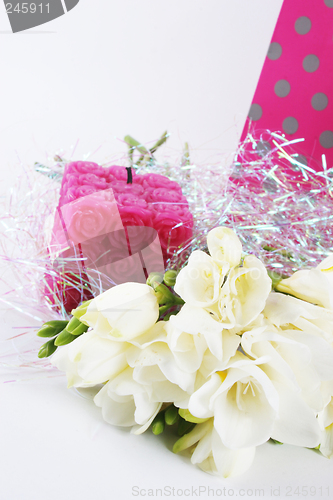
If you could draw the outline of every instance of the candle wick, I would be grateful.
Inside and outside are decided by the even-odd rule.
[[[133,180],[132,172],[132,168],[130,167],[126,167],[127,173],[127,184],[132,184]]]

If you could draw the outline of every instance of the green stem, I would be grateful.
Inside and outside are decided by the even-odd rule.
[[[185,144],[183,157],[182,162],[182,166],[189,166],[190,164],[190,159],[189,146],[187,142]]]
[[[175,305],[184,305],[185,303],[185,301],[179,297],[178,296],[174,296],[174,300],[173,301]]]
[[[156,143],[150,150],[150,153],[153,154],[157,151],[156,150],[166,142],[169,136],[167,131],[165,131],[162,135],[161,137]]]
[[[159,306],[159,311],[160,315],[169,310],[170,308],[170,306],[171,308],[173,304],[167,304],[165,305],[164,305],[160,307]]]
[[[160,139],[148,150],[140,143],[135,139],[129,135],[125,136],[124,140],[127,144],[129,148],[129,154],[130,166],[132,167],[134,162],[133,157],[135,148],[141,154],[139,158],[136,163],[137,166],[141,165],[141,164],[146,157],[152,158],[157,149],[165,143],[168,139],[168,135],[167,131],[162,134]]]

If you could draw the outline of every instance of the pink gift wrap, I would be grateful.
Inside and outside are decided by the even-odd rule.
[[[327,168],[333,168],[333,0],[285,0],[282,7],[252,103],[249,114],[256,131],[280,131],[285,134],[286,139],[305,138],[304,142],[297,144],[296,148],[299,153],[299,161],[316,170],[321,170],[326,158]],[[241,139],[245,138],[248,128],[246,123]]]

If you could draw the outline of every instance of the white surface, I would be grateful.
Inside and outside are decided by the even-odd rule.
[[[73,157],[78,158],[98,150],[91,159],[106,160],[126,150],[118,139],[129,133],[142,141],[153,141],[166,129],[172,134],[169,144],[161,153],[178,159],[183,142],[189,141],[193,161],[224,159],[235,149],[256,85],[282,0],[169,0],[164,2],[153,0],[81,0],[78,6],[65,16],[29,32],[15,35],[10,34],[4,6],[0,4],[0,34],[1,92],[0,97],[1,195],[5,196],[19,169],[18,158],[24,163],[42,160],[62,149],[68,152],[80,140]],[[312,451],[286,446],[265,445],[258,448],[255,463],[248,473],[238,479],[222,480],[208,476],[169,450],[172,441],[154,437],[150,433],[137,437],[103,423],[99,408],[68,389],[64,378],[44,375],[29,380],[30,375],[6,372],[1,380],[24,379],[0,384],[0,472],[0,500],[91,500],[132,499],[138,486],[143,496],[149,496],[149,489],[166,488],[164,497],[183,498],[193,486],[193,497],[210,498],[214,494],[202,488],[213,488],[215,496],[255,498],[301,498],[311,486],[318,488],[313,498],[327,498],[327,487],[332,487],[332,463]],[[6,314],[2,326],[1,339],[13,335],[12,327],[30,322],[15,315]],[[294,493],[299,485],[301,494]]]
[[[169,450],[172,440],[167,440],[162,436],[158,438],[148,432],[141,436],[135,436],[107,424],[102,420],[100,409],[71,390],[66,391],[66,381],[62,376],[33,382],[10,383],[2,385],[0,397],[2,409],[0,435],[1,448],[0,463],[1,476],[0,487],[0,500],[104,500],[137,498],[132,494],[136,487],[146,491],[146,497],[149,489],[166,488],[165,493],[175,488],[175,495],[169,494],[173,498],[185,498],[187,489],[202,487],[200,498],[206,499],[214,496],[211,492],[209,497],[207,487],[215,491],[215,498],[220,495],[217,490],[227,489],[223,497],[268,498],[303,498],[293,493],[297,487],[307,489],[310,497],[310,487],[316,488],[315,500],[332,497],[327,495],[328,488],[332,491],[332,463],[313,451],[285,445],[266,444],[257,448],[256,460],[250,471],[238,478],[225,480],[207,475],[195,467],[185,458],[174,454]],[[177,495],[176,490],[181,490],[185,493]]]

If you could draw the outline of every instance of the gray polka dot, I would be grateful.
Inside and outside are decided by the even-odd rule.
[[[270,142],[262,140],[257,143],[256,150],[258,156],[263,157],[267,155],[271,149],[271,145]]]
[[[282,48],[280,44],[276,42],[272,42],[270,45],[267,55],[268,58],[272,60],[276,60],[279,59],[282,53]]]
[[[316,55],[312,54],[306,56],[303,61],[303,66],[304,70],[310,73],[314,72],[318,69],[319,65],[319,59]]]
[[[307,158],[303,155],[297,155],[297,157],[295,159],[300,163],[306,166],[308,165],[308,163]]]
[[[287,117],[283,122],[282,126],[285,133],[290,134],[294,134],[298,129],[298,121],[293,117]]]
[[[233,164],[233,167],[231,177],[236,179],[241,177],[242,175],[242,164],[238,162],[237,162]]]
[[[291,156],[299,163],[306,166],[308,165],[308,161],[306,157],[303,155],[296,154]],[[291,168],[296,171],[300,171],[300,166],[291,162]]]
[[[262,187],[263,185],[264,190],[269,193],[273,193],[277,192],[279,188],[275,180],[271,178],[266,178],[263,182]]]
[[[324,110],[327,107],[328,103],[328,97],[323,93],[317,93],[315,94],[314,94],[311,100],[311,104],[314,109],[318,111]]]
[[[290,92],[290,85],[288,81],[284,80],[279,80],[275,85],[274,89],[275,93],[278,97],[286,97]]]
[[[319,141],[320,139],[320,143],[324,148],[328,149],[333,147],[333,132],[331,131],[324,131],[320,136]]]
[[[311,27],[311,21],[308,17],[302,16],[297,19],[295,23],[295,29],[298,34],[303,35],[307,34],[310,31]]]
[[[259,120],[262,116],[263,111],[260,105],[253,103],[250,108],[249,114],[248,116],[254,121],[255,121]]]
[[[324,0],[325,5],[330,8],[333,8],[333,0]]]

